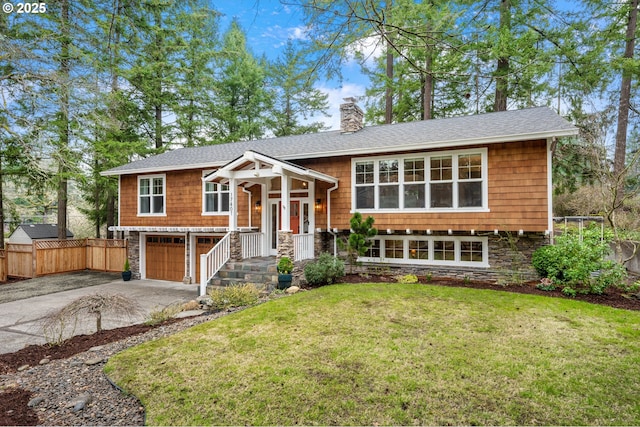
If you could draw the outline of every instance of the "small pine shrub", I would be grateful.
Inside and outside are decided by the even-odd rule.
[[[308,284],[312,286],[321,286],[331,284],[336,282],[336,280],[344,276],[344,262],[341,260],[327,253],[322,253],[316,262],[312,262],[306,265],[304,271],[305,278]]]
[[[416,275],[412,274],[408,274],[406,275],[397,277],[397,282],[401,284],[413,284],[418,283],[418,279]]]
[[[214,310],[225,310],[230,308],[255,305],[259,299],[260,293],[255,284],[248,283],[246,284],[234,284],[221,289],[211,289],[208,294],[212,301],[211,308]]]

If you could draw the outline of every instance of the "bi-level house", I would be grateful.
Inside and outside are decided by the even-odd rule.
[[[577,128],[546,107],[416,122],[363,127],[362,111],[351,98],[341,105],[342,129],[335,131],[173,150],[112,169],[103,174],[119,177],[119,225],[113,228],[128,235],[133,276],[201,284],[201,293],[212,276],[228,259],[237,261],[251,257],[288,256],[296,260],[311,259],[323,251],[333,251],[336,237],[349,232],[349,220],[354,212],[373,216],[379,232],[373,245],[361,261],[413,270],[428,270],[435,274],[495,277],[496,271],[511,267],[514,249],[528,257],[534,249],[547,242],[552,226],[552,201],[551,162],[557,138],[577,135]]]

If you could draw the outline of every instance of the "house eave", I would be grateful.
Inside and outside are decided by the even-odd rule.
[[[496,144],[508,142],[518,142],[538,140],[544,140],[556,137],[556,138],[574,136],[578,134],[578,128],[568,130],[552,131],[531,134],[508,135],[500,137],[495,137],[475,138],[455,140],[446,140],[427,143],[421,142],[399,146],[368,148],[362,148],[346,150],[337,150],[320,153],[314,152],[298,154],[294,156],[282,156],[282,160],[298,160],[319,158],[371,154],[375,154],[399,152],[422,150],[428,149],[429,150],[447,148],[456,148],[466,146]]]
[[[364,147],[340,150],[322,151],[290,154],[278,156],[279,159],[288,161],[358,155],[387,153],[422,150],[429,150],[447,148],[453,148],[465,146],[496,144],[510,142],[517,142],[574,136],[578,134],[578,128],[572,128],[533,133],[515,134],[478,138],[470,138],[455,140],[444,140],[425,143],[424,141],[394,146]],[[223,161],[194,163],[177,165],[119,170],[115,169],[101,172],[101,176],[117,176],[197,169],[206,169],[219,168],[228,164],[231,158]]]
[[[198,169],[214,169],[223,166],[228,162],[222,161],[220,162],[212,162],[188,164],[160,167],[153,167],[132,169],[120,170],[115,169],[100,172],[100,176],[115,176],[144,174],[162,172]]]
[[[108,230],[116,232],[124,232],[167,233],[210,233],[212,232],[225,233],[229,231],[229,227],[188,227],[180,226],[174,227],[152,226],[110,226]],[[252,231],[255,229],[248,227],[238,227],[238,231]]]

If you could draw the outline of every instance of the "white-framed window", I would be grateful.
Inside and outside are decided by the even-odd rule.
[[[203,214],[226,214],[229,212],[230,194],[229,186],[225,184],[214,183],[210,182],[203,182]]]
[[[356,158],[352,159],[352,210],[361,212],[374,211],[407,211],[411,212],[440,211],[488,211],[487,148],[439,152],[380,157]]]
[[[487,237],[469,236],[404,236],[390,235],[388,236],[376,236],[373,240],[373,244],[365,255],[359,258],[359,261],[389,263],[435,265],[451,265],[473,267],[489,267],[488,260],[488,241]]]
[[[166,188],[165,187],[166,177],[163,173],[158,175],[147,175],[138,177],[138,215],[165,215],[166,195]]]

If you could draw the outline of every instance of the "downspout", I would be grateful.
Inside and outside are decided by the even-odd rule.
[[[333,254],[335,258],[337,255],[337,234],[332,231],[331,226],[331,206],[330,199],[331,193],[338,188],[338,181],[334,182],[334,186],[327,189],[327,230],[330,235],[333,236],[333,245],[334,247]]]
[[[548,227],[550,239],[550,244],[553,245],[554,243],[554,234],[553,211],[553,173],[552,169],[553,165],[553,157],[556,149],[557,143],[557,137],[552,137],[547,140],[548,153],[547,158],[547,181],[548,213],[547,211],[548,219]]]
[[[251,191],[249,191],[244,187],[242,187],[243,192],[247,194],[248,194],[248,226],[251,230],[252,226],[252,195]]]

